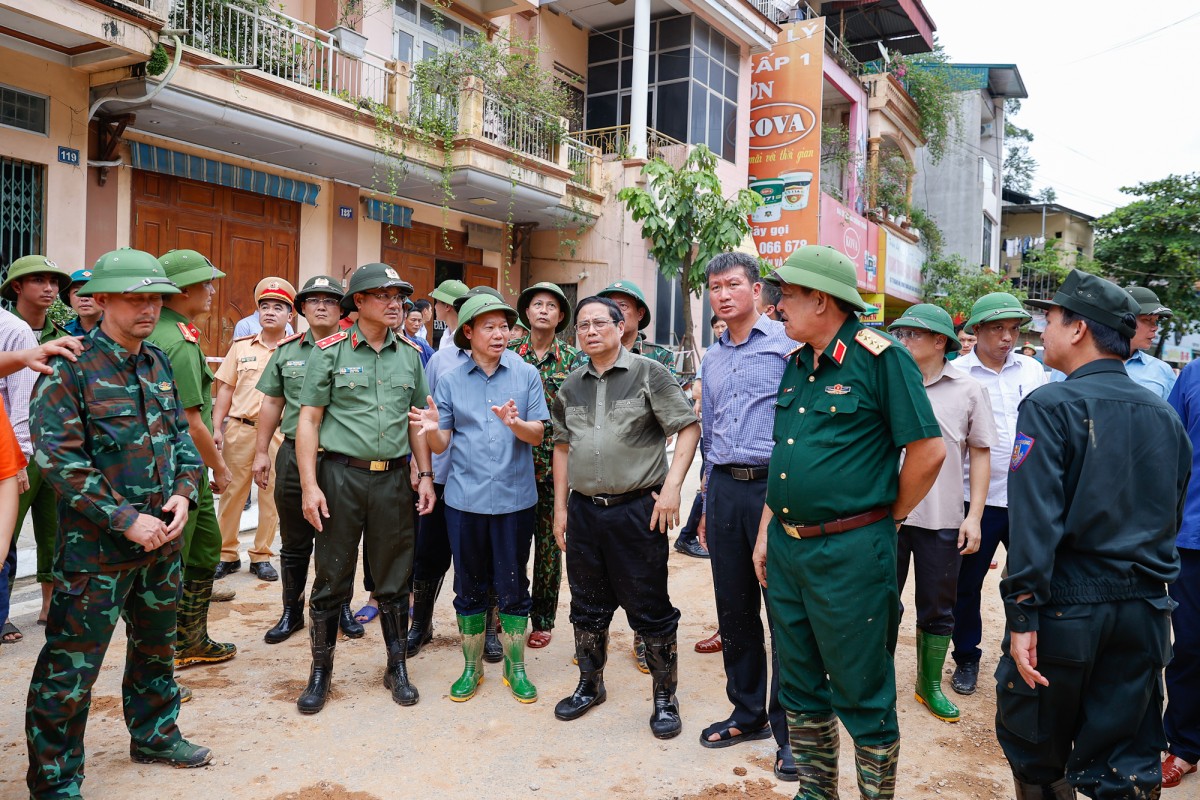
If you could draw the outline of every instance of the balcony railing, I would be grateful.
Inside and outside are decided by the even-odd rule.
[[[851,52],[845,41],[827,25],[825,36],[825,47],[830,56],[852,76],[858,76],[864,74],[866,68]]]
[[[573,173],[573,181],[589,188],[593,188],[593,166],[599,159],[600,154],[595,148],[587,144],[584,140],[568,136],[563,138],[563,145],[566,150],[566,156],[568,167]]]
[[[629,125],[584,130],[579,134],[587,144],[597,148],[601,155],[624,159],[633,157],[633,147],[629,137]],[[647,127],[647,158],[658,158],[676,167],[681,166],[686,159],[690,148],[687,144]]]
[[[555,145],[562,134],[562,128],[557,122],[540,114],[519,113],[492,94],[484,94],[484,103],[482,133],[484,138],[516,151],[548,161],[554,160]]]
[[[169,11],[175,0],[110,0],[110,4],[119,7],[124,7],[138,16],[149,16],[162,21],[167,20]]]

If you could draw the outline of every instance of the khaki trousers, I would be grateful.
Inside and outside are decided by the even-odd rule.
[[[232,474],[230,485],[220,497],[219,512],[219,523],[222,536],[221,561],[239,561],[238,536],[242,511],[250,492],[253,478],[252,469],[257,428],[232,417],[227,424],[222,455]],[[269,560],[273,554],[271,547],[278,525],[278,514],[274,497],[274,484],[276,477],[272,470],[267,488],[259,492],[259,518],[254,544],[248,551],[251,563]],[[273,465],[282,439],[281,434],[277,431],[269,448],[268,455]]]

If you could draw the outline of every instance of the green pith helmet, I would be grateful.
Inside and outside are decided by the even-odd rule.
[[[92,269],[81,269],[73,272],[68,283],[60,289],[60,298],[64,304],[69,305],[70,289],[83,284],[90,280],[93,275]]]
[[[324,275],[320,275],[309,278],[295,297],[296,307],[299,308],[308,295],[325,294],[341,299],[345,293],[340,281],[330,276]]]
[[[602,297],[610,297],[614,294],[621,293],[626,294],[634,298],[645,313],[638,324],[638,330],[642,330],[648,326],[651,320],[651,313],[641,289],[631,281],[623,279],[611,284],[596,294]]]
[[[36,274],[49,274],[58,278],[60,288],[69,283],[70,275],[53,261],[41,255],[28,255],[18,259],[10,265],[6,278],[0,286],[0,296],[12,302],[16,302],[17,296],[11,285],[17,279]]]
[[[1139,304],[1129,293],[1108,280],[1074,269],[1068,275],[1057,292],[1051,300],[1027,300],[1026,304],[1039,309],[1048,310],[1057,306],[1068,310],[1087,319],[1112,328],[1124,337],[1131,338],[1136,335]]]
[[[481,295],[492,297],[503,302],[504,298],[498,290],[491,286],[483,285],[470,289],[465,293],[454,300],[452,304],[456,312],[460,311],[464,304],[470,299]]]
[[[945,351],[948,353],[957,351],[962,347],[954,330],[953,322],[948,312],[940,307],[932,304],[918,304],[910,307],[898,318],[888,326],[889,332],[902,327],[920,329],[947,336]]]
[[[340,302],[341,308],[344,312],[348,313],[356,310],[353,298],[353,294],[377,289],[398,288],[401,295],[411,295],[414,290],[412,285],[402,279],[394,268],[381,263],[371,263],[359,267],[350,278],[347,288]]]
[[[180,289],[193,285],[225,277],[226,273],[216,268],[207,257],[194,250],[171,250],[159,257],[159,261],[168,278]]]
[[[452,279],[442,281],[430,294],[430,297],[434,299],[450,305],[454,305],[456,300],[460,298],[469,291],[467,286],[463,281]]]
[[[984,323],[1002,320],[1015,319],[1021,320],[1022,325],[1032,319],[1032,315],[1025,311],[1020,302],[1011,294],[1003,292],[994,292],[979,298],[973,305],[964,329],[967,334],[974,335],[976,326]]]
[[[90,296],[101,293],[151,293],[163,295],[179,294],[180,290],[167,275],[159,260],[149,253],[129,248],[121,248],[105,254],[99,258],[92,269],[92,277],[76,293],[81,296]]]
[[[529,287],[522,291],[516,305],[516,309],[520,323],[526,330],[532,330],[527,314],[528,307],[535,295],[540,292],[550,293],[556,297],[564,314],[563,318],[556,326],[555,331],[560,332],[570,324],[572,317],[572,312],[566,295],[558,285],[550,282],[540,282]]]
[[[463,305],[459,312],[458,326],[454,333],[454,343],[460,350],[469,350],[470,342],[465,335],[464,326],[471,323],[475,318],[482,314],[494,311],[503,311],[510,326],[517,318],[517,312],[501,300],[484,293],[471,298]]]
[[[1151,290],[1145,287],[1137,286],[1132,286],[1125,289],[1139,306],[1139,315],[1153,315],[1166,318],[1174,316],[1171,309],[1162,304],[1157,295]]]
[[[857,271],[853,262],[846,256],[832,247],[820,245],[807,245],[798,249],[789,256],[782,266],[768,275],[765,280],[776,284],[785,283],[824,292],[848,303],[861,312],[869,308],[857,292]]]

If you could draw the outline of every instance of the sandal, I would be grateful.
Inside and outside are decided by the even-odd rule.
[[[774,768],[774,775],[778,780],[790,782],[797,782],[799,778],[797,767],[793,756],[790,747],[785,745],[777,750]]]
[[[550,643],[552,636],[551,632],[547,630],[532,630],[527,638],[527,647],[535,649],[545,648]]]
[[[1168,754],[1161,764],[1162,778],[1162,787],[1171,788],[1180,784],[1184,776],[1197,771],[1197,765],[1191,764],[1172,754]]]
[[[14,644],[20,641],[24,638],[22,632],[10,621],[6,621],[0,631],[0,638],[3,644]]]
[[[772,735],[769,723],[755,730],[743,731],[736,734],[731,732],[736,728],[740,730],[742,726],[731,719],[711,724],[700,733],[700,742],[704,747],[712,749],[729,747],[743,742],[760,740],[768,738]],[[714,733],[718,735],[718,739],[710,741],[709,737]]]
[[[711,636],[697,642],[694,647],[696,652],[704,654],[710,654],[722,652],[723,644],[720,631],[719,630]]]
[[[378,606],[367,604],[358,611],[354,617],[355,621],[366,624],[375,620],[379,613]]]

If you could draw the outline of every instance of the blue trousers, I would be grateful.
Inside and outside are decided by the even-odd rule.
[[[1180,547],[1181,569],[1178,579],[1169,588],[1170,597],[1179,604],[1172,614],[1174,637],[1173,656],[1165,672],[1167,691],[1169,700],[1163,717],[1169,752],[1191,764],[1200,763],[1200,550]]]
[[[981,536],[980,547],[975,553],[963,556],[959,570],[956,600],[953,611],[953,657],[956,663],[978,662],[981,657],[982,624],[980,607],[982,587],[989,570],[991,561],[1001,543],[1008,549],[1009,535],[1008,508],[986,505],[981,520]]]
[[[445,516],[454,565],[455,612],[463,617],[486,613],[489,606],[489,590],[494,587],[500,613],[512,616],[529,616],[532,604],[527,570],[534,529],[534,507],[504,514],[478,514],[445,506]]]

